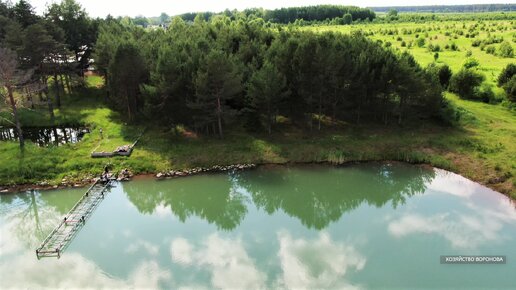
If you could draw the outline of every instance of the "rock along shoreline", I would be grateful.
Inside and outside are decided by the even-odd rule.
[[[162,180],[180,177],[185,177],[205,173],[213,173],[233,171],[239,171],[248,169],[257,168],[257,164],[236,164],[234,165],[217,165],[209,167],[198,167],[189,169],[177,170],[172,170],[163,172],[159,172],[155,174],[139,174],[135,175],[130,172],[121,173],[116,179],[121,182],[129,181],[138,176],[152,176],[157,180]],[[46,180],[35,184],[25,184],[6,186],[0,186],[0,194],[4,194],[27,191],[40,190],[47,190],[85,187],[95,182],[99,178],[92,175],[78,181],[67,178],[63,178],[58,185],[54,184],[55,185],[49,184]]]

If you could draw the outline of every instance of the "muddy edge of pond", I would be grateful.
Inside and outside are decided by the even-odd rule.
[[[335,166],[339,167],[365,163],[388,163],[409,164],[421,166],[427,168],[440,168],[426,163],[414,163],[391,160],[386,160],[382,161],[376,160],[364,161],[350,161],[342,163],[334,163],[326,161],[314,162],[295,162],[273,163],[255,163],[228,165],[217,165],[210,167],[200,167],[178,170],[172,170],[154,173],[155,172],[143,173],[134,175],[130,172],[124,176],[119,176],[118,181],[129,181],[133,179],[144,179],[153,178],[159,181],[168,179],[191,176],[204,173],[204,174],[225,172],[232,171],[249,170],[258,167],[270,166],[273,167],[279,166],[314,165],[320,165]],[[36,190],[40,191],[71,188],[79,188],[89,186],[98,179],[91,174],[89,177],[79,181],[75,180],[70,180],[63,178],[62,182],[58,185],[51,185],[46,182],[42,182],[34,184],[23,184],[4,186],[0,186],[0,194],[5,194]],[[489,180],[487,183],[472,179],[469,179],[498,192],[494,185],[501,181],[495,180]],[[500,192],[504,195],[516,202],[516,199],[511,197],[509,193],[505,192]],[[462,176],[459,172],[454,172],[443,168],[443,169]]]

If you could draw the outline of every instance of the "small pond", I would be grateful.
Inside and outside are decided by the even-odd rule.
[[[79,142],[83,138],[85,134],[89,133],[89,129],[84,127],[25,127],[22,129],[25,140],[33,142],[39,146],[60,145]],[[18,134],[16,128],[10,128],[0,127],[0,141],[14,141],[18,140]]]
[[[82,195],[85,189],[75,189],[0,195],[0,288],[33,289],[50,288],[161,289],[263,289],[337,289],[418,288],[513,289],[516,284],[516,207],[507,197],[455,174],[431,168],[398,164],[382,164],[372,163],[337,167],[313,166],[291,167],[260,167],[251,171],[202,175],[162,181],[143,179],[117,185],[106,197],[60,259],[52,258],[37,260],[35,250],[38,245]],[[499,265],[453,265],[440,263],[440,255],[505,255],[508,263]]]

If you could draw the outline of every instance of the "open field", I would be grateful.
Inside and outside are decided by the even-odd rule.
[[[464,21],[438,21],[422,23],[415,23],[365,24],[330,26],[312,26],[302,28],[318,32],[327,31],[335,31],[345,33],[350,33],[356,31],[361,31],[365,33],[372,39],[382,41],[384,45],[389,46],[397,50],[410,52],[423,67],[433,62],[435,53],[439,52],[437,63],[447,63],[454,72],[458,71],[468,57],[474,58],[480,63],[479,70],[484,73],[489,84],[495,86],[496,80],[500,72],[507,64],[516,62],[514,58],[506,58],[487,53],[487,47],[493,47],[496,54],[502,42],[485,45],[482,51],[482,45],[472,46],[473,42],[490,39],[494,41],[505,41],[511,44],[516,52],[516,21],[500,20],[488,20],[482,21],[466,20]],[[417,44],[417,39],[424,39],[425,43],[421,48]],[[431,51],[429,46],[439,46],[439,51]],[[452,45],[456,45],[456,50],[452,49]]]

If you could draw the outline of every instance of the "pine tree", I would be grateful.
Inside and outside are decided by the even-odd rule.
[[[189,106],[201,111],[201,117],[206,123],[210,123],[216,121],[220,138],[224,138],[223,129],[223,120],[231,116],[234,113],[228,105],[230,100],[242,92],[242,77],[236,66],[231,58],[221,51],[214,50],[206,56],[207,57],[197,73],[195,81],[196,95],[196,101]]]
[[[148,74],[145,62],[136,46],[131,43],[123,43],[118,46],[110,67],[110,80],[109,84],[112,90],[113,94],[112,98],[118,105],[127,109],[128,119],[132,121],[139,109],[140,105],[139,94],[140,96],[140,86],[146,79]]]
[[[287,94],[286,89],[286,79],[271,62],[266,62],[262,68],[253,74],[248,85],[248,96],[249,96],[253,107],[266,115],[267,130],[269,134],[271,134],[276,112],[278,111],[279,104],[282,102]]]

